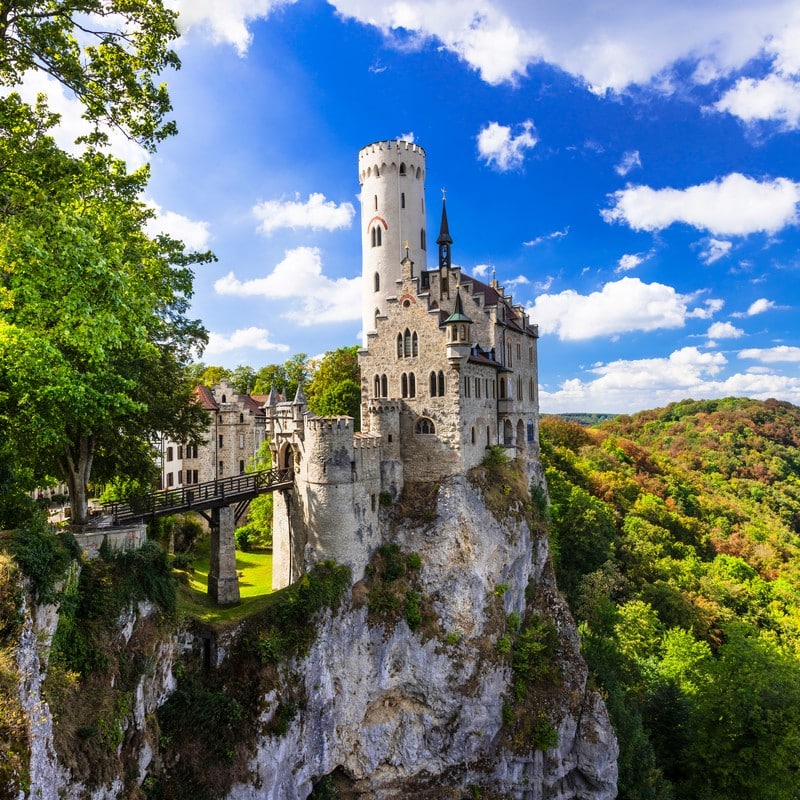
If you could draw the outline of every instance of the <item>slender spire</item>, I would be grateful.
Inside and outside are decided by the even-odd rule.
[[[443,189],[442,208],[442,212],[440,228],[440,232],[437,241],[439,248],[439,268],[451,266],[451,246],[453,241],[450,235],[446,210],[446,200]]]
[[[459,287],[456,290],[456,296],[453,313],[445,320],[445,324],[460,323],[470,323],[472,322],[464,313]]]

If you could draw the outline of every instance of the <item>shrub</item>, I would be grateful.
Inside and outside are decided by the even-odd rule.
[[[52,603],[56,601],[55,584],[64,574],[71,560],[70,552],[61,539],[49,528],[41,517],[34,517],[27,526],[16,531],[12,543],[12,553],[23,573],[29,578],[37,601],[41,603]]]
[[[236,529],[235,534],[236,548],[243,552],[248,552],[250,548],[250,533],[249,526],[243,526]]]
[[[409,590],[406,595],[405,616],[406,621],[409,627],[412,631],[418,628],[422,621],[422,617],[419,604],[420,600],[420,594],[414,590]]]
[[[506,449],[498,445],[492,445],[488,450],[482,462],[483,466],[490,469],[496,467],[506,464],[509,460]]]

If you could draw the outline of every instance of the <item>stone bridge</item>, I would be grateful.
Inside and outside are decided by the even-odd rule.
[[[289,488],[293,485],[293,468],[265,470],[234,476],[224,479],[186,486],[176,489],[161,490],[127,500],[104,504],[104,513],[112,516],[115,526],[137,521],[147,521],[161,517],[192,511],[199,513],[209,522],[211,530],[211,554],[208,587],[208,594],[221,605],[231,605],[239,602],[240,598],[236,567],[234,530],[253,498],[261,494]]]

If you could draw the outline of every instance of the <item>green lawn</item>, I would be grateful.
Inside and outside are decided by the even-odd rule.
[[[180,582],[179,589],[178,611],[208,623],[237,621],[267,606],[272,587],[272,553],[236,551],[236,565],[239,582],[241,602],[236,606],[220,607],[207,595],[210,561],[210,540],[206,538],[195,545],[192,554],[193,571],[187,573],[188,583]]]

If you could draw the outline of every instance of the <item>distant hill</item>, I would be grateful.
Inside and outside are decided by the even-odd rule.
[[[619,797],[711,800],[797,798],[797,777],[800,766],[800,409],[788,403],[731,398],[709,401],[686,401],[629,416],[623,414],[592,429],[553,415],[541,418],[541,440],[550,496],[551,540],[559,586],[568,600],[581,630],[582,647],[595,679],[602,686],[621,743]]]
[[[583,426],[592,426],[614,419],[617,415],[614,414],[582,412],[576,412],[572,413],[566,413],[550,415],[545,413],[542,417],[551,416],[556,416]]]

